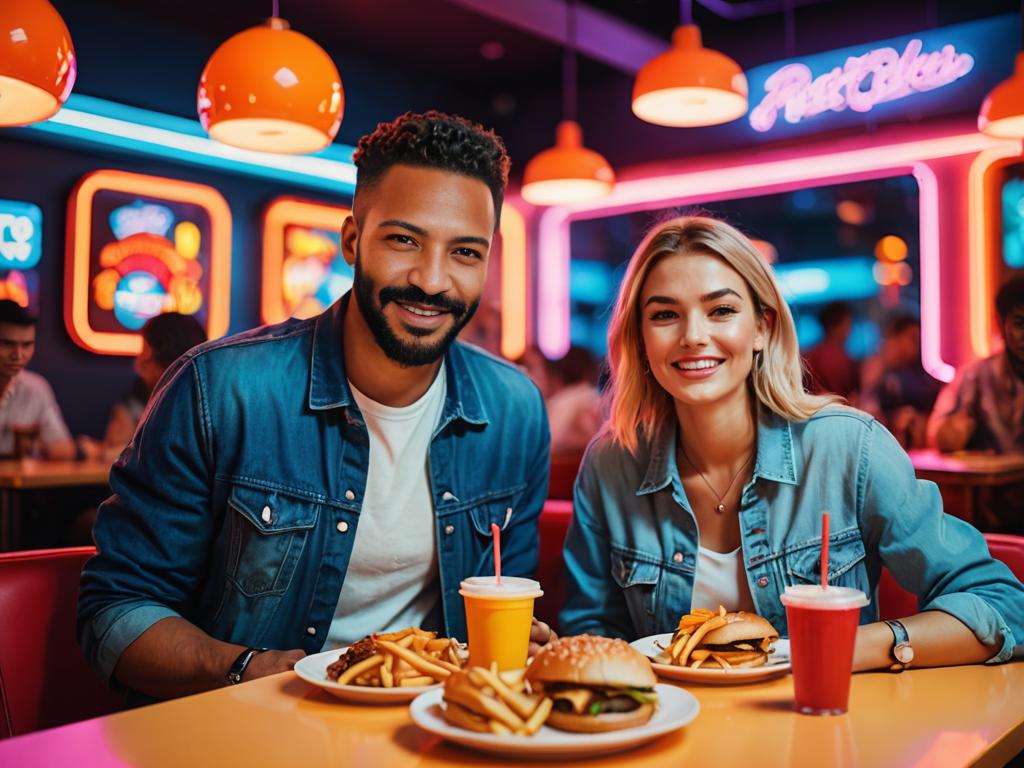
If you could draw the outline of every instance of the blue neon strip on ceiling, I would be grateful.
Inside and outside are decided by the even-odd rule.
[[[352,194],[355,187],[355,167],[352,163],[353,146],[334,144],[317,154],[297,156],[255,152],[227,146],[210,139],[195,120],[138,108],[79,94],[72,94],[61,111],[47,121],[9,130],[34,138],[47,138],[69,143],[125,151],[293,184],[324,189],[337,193]]]

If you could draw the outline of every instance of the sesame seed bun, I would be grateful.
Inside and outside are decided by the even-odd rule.
[[[532,682],[551,683],[574,683],[588,686],[609,687],[652,688],[656,683],[656,676],[647,658],[620,639],[612,639],[591,635],[558,638],[542,648],[533,659],[526,672],[526,679]]]

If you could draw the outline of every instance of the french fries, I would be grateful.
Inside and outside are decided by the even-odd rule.
[[[444,716],[453,725],[478,732],[502,735],[533,735],[540,729],[550,713],[553,705],[552,699],[528,691],[523,670],[499,673],[494,665],[490,668],[474,667],[452,673],[444,683]]]
[[[658,663],[679,666],[687,666],[693,669],[712,667],[727,671],[731,669],[760,666],[766,663],[772,644],[778,637],[777,631],[763,618],[745,612],[729,613],[720,605],[717,612],[701,607],[681,617],[676,631],[667,646],[661,646],[664,652],[652,659]],[[756,638],[742,641],[713,639],[709,642],[720,643],[703,649],[701,645],[709,634],[730,624],[730,633],[737,626],[736,622],[757,624],[752,633],[740,636]]]
[[[436,637],[436,633],[412,627],[396,632],[372,635],[354,644],[327,670],[328,678],[344,685],[390,688],[399,688],[431,685],[441,682],[462,668],[463,663],[460,644],[453,638]]]

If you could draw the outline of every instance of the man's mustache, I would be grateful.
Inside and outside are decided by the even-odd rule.
[[[379,294],[380,308],[383,310],[387,303],[394,301],[418,304],[435,308],[450,313],[457,318],[466,312],[467,307],[465,303],[448,297],[442,294],[429,295],[415,286],[409,286],[404,288],[386,287],[380,289]]]

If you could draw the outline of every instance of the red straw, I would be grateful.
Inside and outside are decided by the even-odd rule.
[[[828,547],[830,520],[828,511],[822,511],[822,537],[821,560],[821,586],[823,590],[827,588],[828,558]]]
[[[501,563],[500,540],[500,527],[496,524],[492,522],[491,527],[494,545],[494,560],[496,584],[501,585]]]

